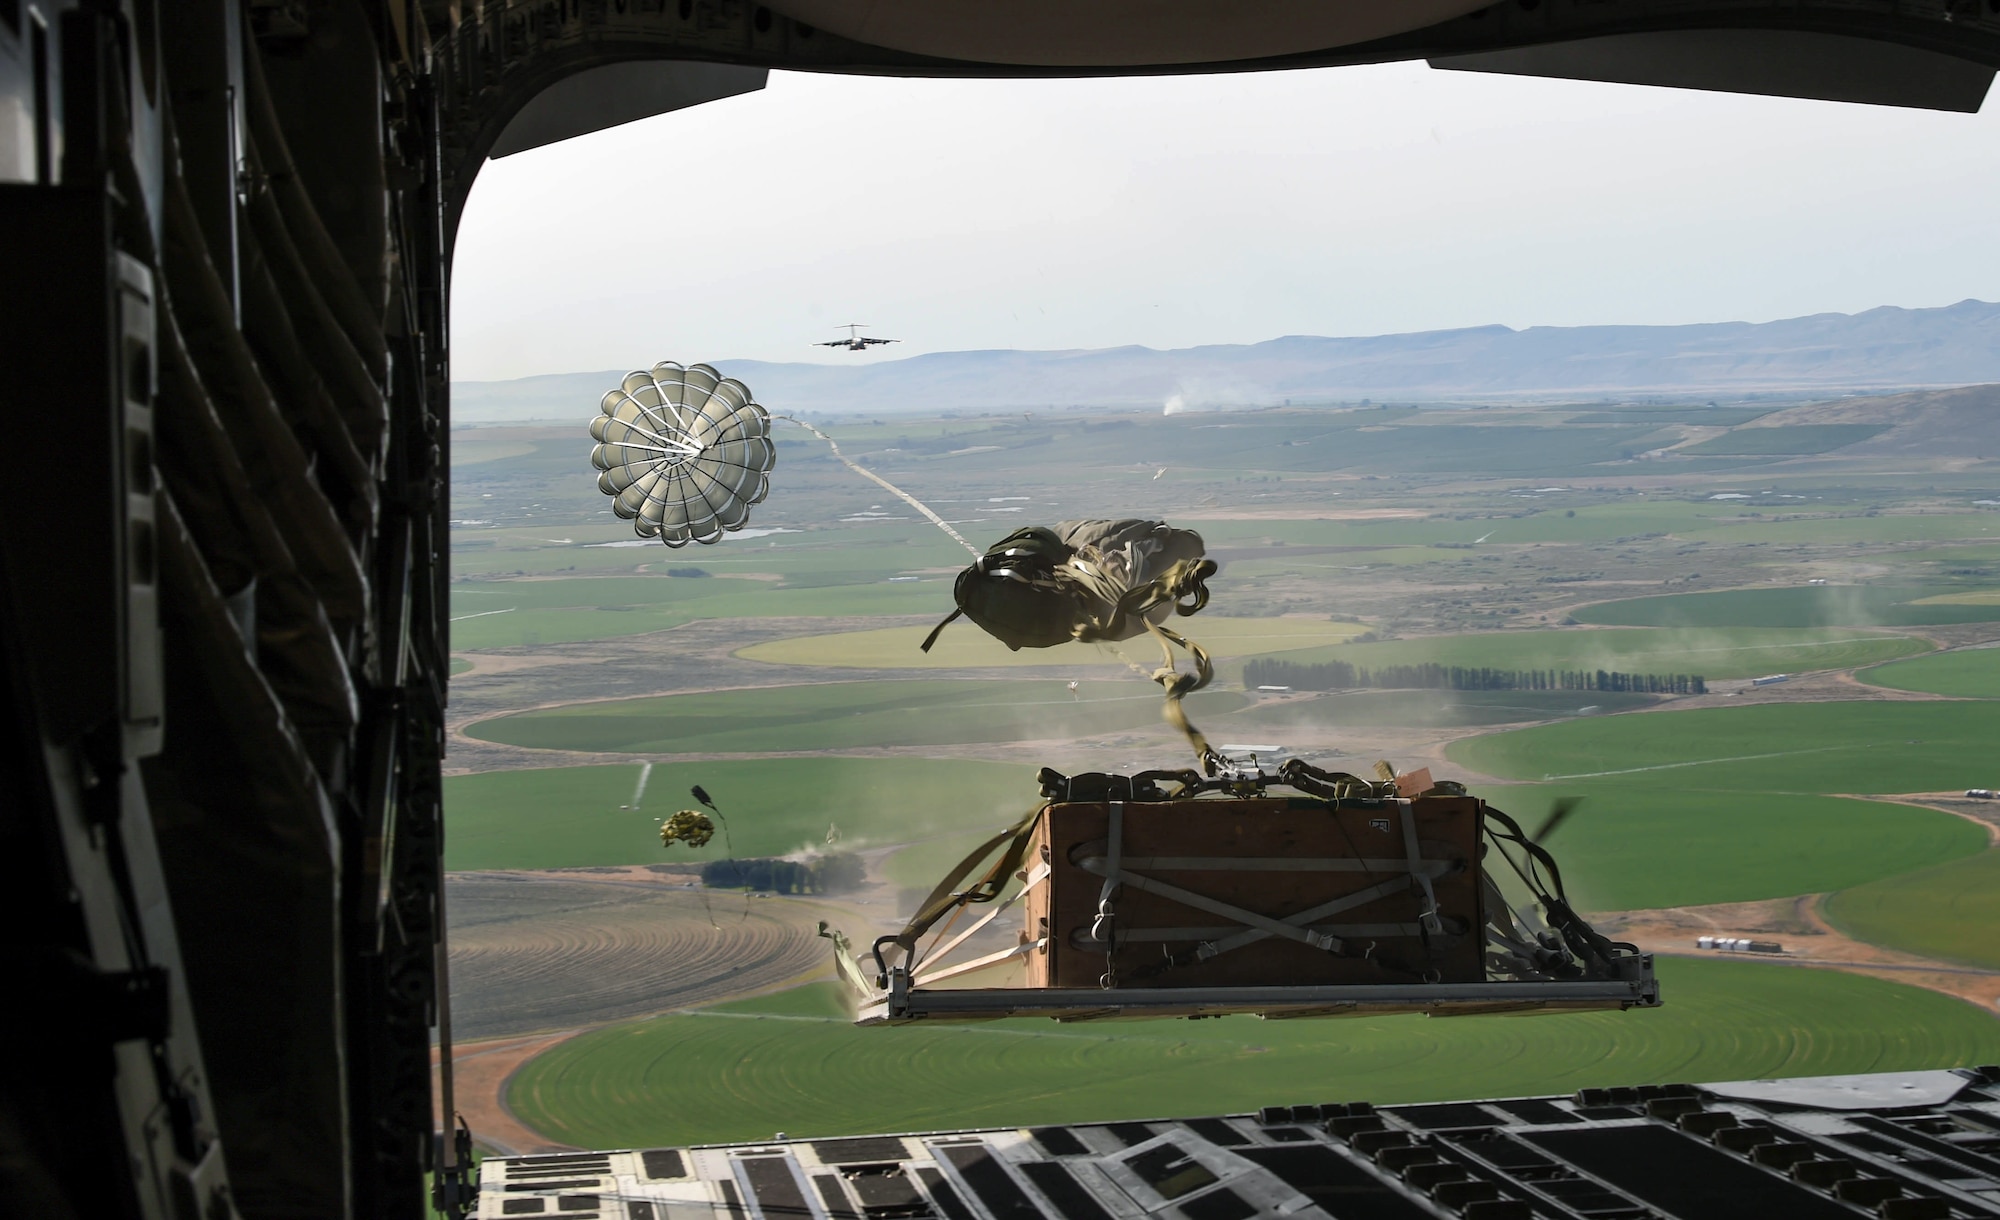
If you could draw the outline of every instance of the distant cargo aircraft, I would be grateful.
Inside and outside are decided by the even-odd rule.
[[[851,333],[844,339],[817,343],[814,345],[841,348],[854,351],[864,351],[870,346],[899,342],[900,340],[860,336],[858,331],[865,328],[866,324],[846,324],[845,328]]]

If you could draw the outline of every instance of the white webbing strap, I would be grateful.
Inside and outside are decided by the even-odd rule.
[[[912,978],[911,983],[935,983],[997,966],[1016,958],[1028,955],[1047,946],[1049,939],[1045,937],[1035,940],[1024,941],[1015,947],[999,951],[952,967],[927,974],[920,979]]]
[[[1110,989],[1116,986],[1116,959],[1114,898],[1123,880],[1122,863],[1124,801],[1108,801],[1108,848],[1097,913],[1091,925],[1091,939],[1106,946],[1106,970],[1099,980],[1101,988]]]
[[[1420,855],[1412,804],[1409,799],[1398,800],[1409,871],[1414,885],[1421,889],[1426,904],[1420,915],[1420,923],[1427,932],[1434,935],[1441,934],[1443,929],[1436,898],[1429,874]]]
[[[912,967],[912,982],[919,983],[939,978],[931,964],[940,961],[971,937],[1028,895],[1039,884],[1051,876],[1050,865],[1038,861],[1033,870],[1025,874],[1022,888],[1004,901],[993,905],[990,910],[948,942],[924,954],[920,962]]]

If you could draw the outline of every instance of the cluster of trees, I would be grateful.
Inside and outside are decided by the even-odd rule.
[[[830,894],[848,892],[859,888],[865,883],[865,869],[858,856],[840,853],[798,860],[779,858],[724,859],[708,862],[702,869],[701,878],[703,885],[713,888],[741,888],[785,894]]]
[[[1245,664],[1245,686],[1284,686],[1299,690],[1334,690],[1359,688],[1512,691],[1583,691],[1673,694],[1703,694],[1706,690],[1703,676],[1682,674],[1662,675],[1601,670],[1509,670],[1484,667],[1448,666],[1432,663],[1364,668],[1340,660],[1310,664],[1271,659],[1256,659]]]

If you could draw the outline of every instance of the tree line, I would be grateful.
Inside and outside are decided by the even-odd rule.
[[[1246,687],[1277,686],[1317,691],[1363,688],[1390,689],[1435,689],[1473,691],[1582,691],[1669,694],[1703,694],[1707,692],[1703,676],[1683,674],[1646,674],[1604,670],[1504,669],[1427,663],[1366,668],[1343,661],[1303,663],[1272,659],[1254,659],[1246,664],[1244,674]]]
[[[865,882],[865,870],[859,857],[851,854],[835,853],[801,860],[778,858],[725,859],[708,862],[701,871],[702,885],[712,888],[744,888],[755,891],[789,894],[828,894],[848,892],[860,888]]]

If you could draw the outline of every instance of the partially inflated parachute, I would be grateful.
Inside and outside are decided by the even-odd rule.
[[[1216,563],[1205,558],[1201,535],[1154,520],[1123,519],[1070,521],[1021,529],[995,544],[959,574],[954,587],[956,609],[922,645],[927,652],[944,626],[962,614],[1013,650],[1048,647],[1071,641],[1121,641],[1131,639],[1176,615],[1192,615],[1209,600],[1204,581],[1216,571]]]
[[[962,615],[1013,650],[1049,647],[1070,641],[1117,643],[1149,632],[1161,646],[1162,663],[1150,676],[1166,690],[1165,718],[1183,732],[1208,770],[1221,763],[1199,731],[1188,721],[1181,700],[1210,683],[1214,668],[1205,650],[1167,625],[1171,618],[1195,614],[1209,602],[1206,580],[1218,570],[1198,534],[1153,519],[1076,520],[1025,528],[996,543],[959,574],[953,590],[957,607],[920,645],[927,652],[947,625]],[[1194,665],[1192,672],[1180,672],[1174,664],[1173,644],[1184,648]]]

